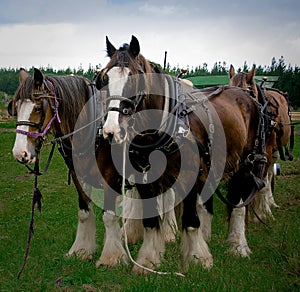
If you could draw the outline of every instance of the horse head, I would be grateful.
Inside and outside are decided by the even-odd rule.
[[[53,99],[55,95],[53,84],[51,82],[44,80],[44,76],[38,69],[34,69],[34,75],[33,77],[23,69],[20,70],[19,79],[20,83],[13,100],[10,103],[8,107],[8,112],[12,115],[17,115],[17,120],[16,137],[13,149],[13,155],[17,161],[23,164],[31,164],[35,162],[39,153],[43,140],[53,121],[56,108]]]
[[[106,67],[100,72],[96,80],[97,89],[106,91],[107,101],[107,114],[103,129],[103,134],[104,138],[113,138],[118,143],[124,142],[128,136],[128,126],[132,126],[132,123],[136,123],[137,116],[135,114],[143,108],[143,104],[147,102],[148,104],[154,101],[154,99],[149,98],[149,89],[151,81],[154,84],[152,75],[159,75],[154,73],[158,73],[158,68],[153,64],[146,60],[140,53],[140,47],[139,42],[135,36],[132,36],[130,44],[125,44],[117,50],[106,37],[107,52],[110,60]]]
[[[230,67],[229,73],[230,81],[230,86],[236,86],[250,91],[254,98],[258,99],[258,93],[256,85],[254,78],[255,74],[255,65],[253,65],[252,69],[247,73],[243,72],[235,73],[235,70],[232,64]]]

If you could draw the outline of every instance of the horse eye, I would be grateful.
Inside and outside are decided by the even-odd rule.
[[[101,80],[102,87],[106,86],[108,84],[108,80],[109,78],[107,74],[104,74],[102,77],[102,82]]]
[[[96,81],[96,88],[99,90],[108,85],[108,80],[109,78],[107,74],[101,75],[101,73],[100,73],[97,78]]]
[[[17,116],[17,109],[16,105],[14,101],[10,101],[8,105],[8,112],[10,116]]]
[[[34,106],[34,111],[35,113],[39,113],[42,109],[42,104],[38,104]]]

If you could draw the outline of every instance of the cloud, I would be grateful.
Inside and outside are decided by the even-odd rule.
[[[273,57],[278,58],[283,55],[287,63],[300,65],[300,23],[299,14],[300,2],[293,0],[240,1],[236,0],[229,1],[221,0],[200,1],[196,0],[187,1],[171,0],[164,1],[158,0],[149,1],[135,0],[91,0],[87,2],[82,1],[60,0],[45,1],[31,0],[0,0],[0,67],[41,66],[51,65],[55,68],[77,68],[81,63],[85,69],[90,64],[94,66],[100,63],[104,66],[107,62],[105,50],[105,36],[107,35],[116,47],[130,41],[132,35],[137,36],[140,42],[141,50],[145,57],[162,64],[164,56],[164,51],[168,51],[168,62],[173,66],[196,66],[207,62],[211,68],[216,61],[225,61],[239,67],[246,61],[250,64],[254,62],[260,65],[269,65]]]
[[[138,10],[143,13],[153,15],[156,17],[154,18],[161,17],[169,17],[175,14],[176,10],[177,10],[175,6],[171,5],[172,6],[164,5],[157,6],[147,3],[149,2],[147,2],[140,6]]]

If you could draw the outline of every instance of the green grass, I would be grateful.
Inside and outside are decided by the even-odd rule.
[[[247,237],[252,253],[250,259],[237,258],[227,252],[226,238],[227,232],[226,212],[223,204],[216,198],[215,203],[215,213],[212,229],[212,239],[209,245],[214,259],[214,267],[208,271],[198,266],[192,265],[187,275],[183,278],[174,275],[158,276],[160,275],[137,276],[131,273],[132,264],[124,265],[110,269],[96,268],[95,264],[101,253],[104,231],[102,220],[102,209],[95,207],[97,222],[97,238],[98,250],[92,261],[82,261],[74,257],[68,259],[64,256],[72,244],[76,234],[77,220],[77,195],[73,185],[67,186],[67,168],[56,150],[48,173],[39,179],[39,187],[43,195],[41,215],[36,211],[35,222],[35,231],[32,241],[26,267],[20,279],[16,278],[22,263],[27,243],[27,235],[29,225],[34,178],[28,174],[25,167],[15,162],[11,153],[15,135],[12,131],[13,123],[0,124],[0,187],[1,191],[0,202],[0,291],[300,291],[300,226],[299,222],[300,208],[300,127],[297,126],[294,156],[294,162],[280,162],[282,174],[276,178],[275,200],[281,207],[273,210],[276,221],[267,220],[268,227],[252,223],[248,225]],[[177,244],[168,244],[165,259],[160,270],[175,272],[181,269],[180,234]],[[135,257],[141,243],[129,246],[133,256]],[[51,147],[46,145],[43,149],[43,161],[45,161]],[[54,282],[60,278],[61,287]]]

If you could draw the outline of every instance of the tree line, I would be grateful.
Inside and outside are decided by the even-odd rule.
[[[256,65],[256,75],[261,76],[279,76],[278,82],[274,86],[275,88],[288,93],[291,106],[296,109],[300,106],[300,67],[296,66],[286,65],[283,57],[280,57],[278,61],[273,57],[270,65],[266,66]],[[4,92],[10,95],[13,95],[17,88],[19,83],[19,68],[0,68],[0,92]],[[186,68],[187,70],[186,77],[197,76],[227,75],[229,66],[224,62],[216,62],[210,70],[207,63],[191,68]],[[67,75],[71,74],[84,76],[91,80],[95,74],[96,70],[101,69],[101,64],[95,67],[91,66],[85,71],[81,66],[77,69],[71,69],[70,67],[66,69],[55,70],[50,66],[45,68],[41,67],[39,69],[46,74]],[[171,67],[169,63],[168,63],[165,69],[166,72],[174,76],[180,73],[181,68],[177,67]],[[248,72],[252,68],[245,62],[242,68],[236,68],[236,72]],[[29,73],[33,73],[33,68],[30,68]]]

